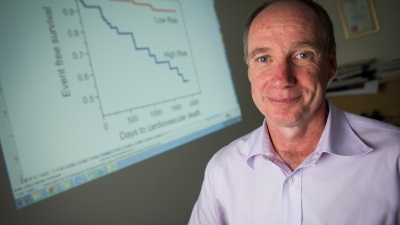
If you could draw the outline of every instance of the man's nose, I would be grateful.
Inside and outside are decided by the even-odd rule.
[[[293,65],[289,62],[285,60],[277,63],[274,71],[272,76],[272,85],[276,87],[276,88],[283,89],[293,86],[296,82],[296,78],[294,73],[293,66]]]

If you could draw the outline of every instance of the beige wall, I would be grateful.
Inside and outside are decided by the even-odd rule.
[[[380,61],[390,60],[396,58],[400,58],[400,28],[399,24],[400,18],[400,0],[373,0],[375,6],[380,28],[378,32],[370,34],[360,37],[348,40],[346,40],[344,34],[339,14],[337,3],[338,0],[317,0],[322,6],[326,8],[334,23],[337,45],[337,56],[339,65],[350,62],[368,58],[375,58]]]

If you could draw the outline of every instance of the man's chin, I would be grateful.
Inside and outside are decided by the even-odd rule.
[[[267,116],[266,119],[267,123],[272,125],[284,127],[291,127],[296,126],[301,123],[298,115],[294,115],[287,113],[284,115],[279,115]]]

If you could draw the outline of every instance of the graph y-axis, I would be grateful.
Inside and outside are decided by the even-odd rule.
[[[88,57],[89,64],[91,71],[95,89],[98,102],[99,102],[99,109],[100,109],[103,120],[105,119],[105,117],[99,92],[96,79],[92,61],[91,56],[89,50],[88,43],[85,30],[82,19],[82,17],[79,5],[81,5],[77,2],[80,0],[75,0],[76,6],[78,11],[79,19],[83,35],[85,45]]]

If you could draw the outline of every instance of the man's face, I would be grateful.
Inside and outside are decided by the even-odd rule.
[[[330,78],[335,74],[336,66],[336,58],[329,59],[325,52],[325,45],[322,33],[322,28],[314,11],[301,3],[291,2],[287,3],[276,3],[259,14],[251,25],[248,37],[248,74],[251,85],[253,101],[266,118],[267,122],[280,126],[295,126],[303,124],[322,114],[317,112],[323,110],[326,86]]]

